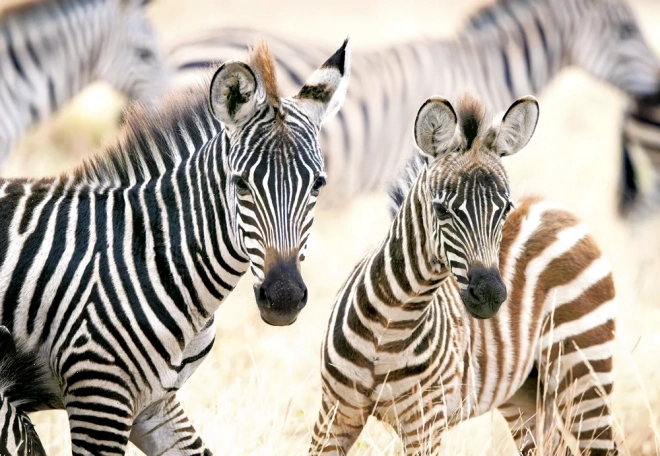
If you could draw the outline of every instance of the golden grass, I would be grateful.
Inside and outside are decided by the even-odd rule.
[[[208,445],[216,454],[255,455],[304,454],[320,403],[319,354],[320,344],[335,293],[357,260],[385,233],[389,222],[383,194],[364,195],[340,208],[319,210],[307,259],[302,270],[310,292],[310,302],[295,325],[285,328],[266,327],[258,316],[251,289],[251,277],[246,277],[216,315],[217,339],[212,353],[179,393],[187,413]],[[659,455],[660,369],[656,348],[660,346],[660,261],[660,216],[632,226],[619,220],[614,210],[619,158],[618,133],[624,97],[574,70],[560,76],[540,98],[541,116],[537,133],[526,150],[506,161],[516,194],[536,191],[561,202],[585,219],[612,263],[619,299],[619,310],[614,407],[621,453],[633,455]],[[202,26],[245,24],[312,38],[336,45],[350,31],[357,47],[419,35],[449,34],[468,6],[447,0],[395,2],[353,2],[346,0],[310,5],[308,1],[291,0],[286,4],[249,0],[238,2],[202,0],[183,9],[176,0],[160,0],[151,6],[156,28],[168,43]],[[23,140],[3,175],[36,176],[56,174],[80,162],[97,144],[113,135],[121,101],[102,85],[90,89],[51,122],[43,125]],[[442,455],[515,455],[504,419],[492,412],[449,431],[443,442]],[[70,453],[65,411],[35,413],[34,422],[50,455]],[[370,421],[351,455],[401,455],[401,445],[391,429]],[[634,3],[645,33],[660,47],[660,2],[639,0]],[[132,446],[128,454],[141,454]]]

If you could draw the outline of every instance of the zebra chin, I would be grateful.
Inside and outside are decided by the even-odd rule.
[[[297,261],[294,256],[291,260],[279,258],[267,269],[263,283],[254,286],[255,297],[263,322],[273,326],[288,326],[295,322],[301,310],[305,307],[308,297],[307,289],[300,273]]]
[[[460,291],[460,296],[469,314],[473,317],[479,319],[489,319],[496,315],[501,305],[507,298],[507,291],[498,269],[494,267],[488,267],[478,264],[473,264],[468,271],[468,283],[467,288]]]

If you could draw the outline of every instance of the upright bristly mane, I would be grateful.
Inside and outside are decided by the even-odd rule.
[[[171,169],[189,156],[195,149],[194,138],[199,146],[199,135],[215,135],[223,127],[211,115],[208,105],[208,91],[211,75],[209,74],[201,83],[169,94],[159,100],[156,109],[137,102],[127,108],[124,125],[117,138],[103,148],[102,152],[87,160],[73,172],[77,180],[90,184],[113,186],[133,185],[144,180],[163,174],[164,170]],[[208,136],[205,141],[212,139]]]
[[[276,74],[275,60],[265,40],[259,39],[250,49],[248,57],[248,63],[253,70],[257,73],[257,76],[261,81],[265,90],[268,103],[278,111],[280,110],[281,104],[280,94]]]
[[[482,137],[490,126],[487,119],[487,111],[485,106],[481,100],[470,93],[465,93],[459,97],[455,107],[457,118],[458,127],[463,134],[466,142],[464,146],[466,150],[470,150],[475,139]]]

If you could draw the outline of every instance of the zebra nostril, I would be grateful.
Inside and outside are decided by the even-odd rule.
[[[302,299],[301,300],[297,306],[298,309],[300,309],[304,308],[307,302],[308,297],[308,293],[306,288],[304,288],[303,295]]]
[[[476,300],[479,300],[479,297],[476,292],[476,287],[474,286],[469,286],[468,289],[469,294],[470,292],[470,296]]]
[[[268,307],[272,307],[273,305],[272,301],[268,298],[267,294],[263,285],[259,287],[259,294],[258,301],[262,302],[267,304]]]

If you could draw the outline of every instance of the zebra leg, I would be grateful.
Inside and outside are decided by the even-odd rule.
[[[173,393],[163,400],[150,406],[137,416],[130,434],[130,441],[136,445],[139,449],[147,455],[165,455],[169,454],[184,455],[200,455],[209,456],[213,454],[206,448],[187,417],[180,403]]]
[[[94,387],[98,384],[107,383],[107,379],[96,379],[87,371],[75,373],[86,380],[73,385],[69,388],[65,397],[65,407],[68,415],[71,434],[72,452],[74,456],[108,454],[124,455],[127,446],[133,418],[133,403],[124,395],[111,390],[104,390]]]
[[[539,365],[540,372],[548,377],[548,394],[553,397],[563,422],[563,429],[566,435],[570,432],[582,455],[618,455],[612,428],[613,420],[610,406],[612,401],[614,339],[614,320],[609,320],[602,324],[579,334],[556,341],[542,350]]]
[[[534,368],[519,390],[505,403],[497,408],[506,420],[510,428],[512,436],[521,455],[530,455],[535,454],[539,437],[537,434],[537,414],[538,408],[537,393],[543,389],[538,380],[538,371]]]
[[[365,424],[369,414],[369,408],[365,406],[356,406],[343,400],[334,399],[334,395],[329,394],[329,389],[324,383],[323,388],[322,403],[318,418],[313,430],[310,454],[317,455],[346,455],[357,439]]]

